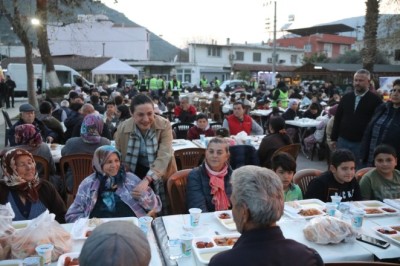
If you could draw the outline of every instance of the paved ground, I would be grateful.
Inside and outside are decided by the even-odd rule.
[[[323,171],[327,170],[327,165],[326,160],[322,161],[319,161],[315,159],[312,161],[304,156],[301,152],[297,159],[297,170],[299,170],[309,168],[318,169]],[[24,103],[25,103],[29,102],[27,98],[17,98],[16,97],[15,108],[4,109],[9,113],[10,119],[11,117],[13,124],[18,119],[19,111],[19,106]],[[5,132],[5,126],[4,119],[2,114],[0,114],[0,149],[4,148]]]

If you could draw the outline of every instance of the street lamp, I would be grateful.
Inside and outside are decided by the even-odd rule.
[[[273,1],[274,7],[274,13],[273,30],[273,44],[272,61],[272,74],[275,75],[276,69],[276,8],[276,1]],[[267,6],[273,2],[271,1],[268,3],[264,4],[264,6]]]

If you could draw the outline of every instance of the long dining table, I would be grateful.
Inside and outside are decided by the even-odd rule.
[[[325,263],[329,262],[350,261],[373,261],[375,257],[379,259],[400,258],[400,249],[398,245],[389,241],[391,244],[389,248],[383,249],[358,241],[354,239],[349,241],[333,244],[324,245],[315,243],[308,240],[304,237],[303,229],[310,221],[306,219],[295,219],[285,214],[277,224],[281,229],[286,238],[293,239],[308,246],[317,250]],[[167,243],[169,239],[177,239],[182,233],[189,232],[193,234],[195,240],[207,238],[211,239],[215,237],[221,236],[240,235],[237,231],[222,224],[217,217],[218,212],[202,213],[200,217],[200,223],[198,227],[194,228],[189,227],[190,219],[189,214],[185,214],[166,216],[156,218],[153,223],[153,227],[154,233],[160,247],[167,247]],[[360,233],[365,234],[380,239],[388,241],[375,233],[372,228],[379,226],[398,224],[400,227],[400,214],[396,215],[364,218],[364,222]],[[198,253],[193,251],[191,256],[187,257],[183,257],[175,260],[171,260],[168,248],[160,248],[166,265],[177,265],[181,266],[198,265],[208,265],[200,261]]]

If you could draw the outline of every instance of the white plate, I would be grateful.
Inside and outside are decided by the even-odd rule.
[[[366,201],[358,201],[353,204],[355,204],[359,206],[356,207],[360,207],[359,205],[363,205],[362,206],[367,208],[371,208],[386,207],[387,205],[379,201],[375,200],[370,200]]]
[[[0,265],[9,266],[22,266],[23,264],[23,260],[17,259],[13,259],[11,260],[2,260],[0,261]]]
[[[66,253],[61,255],[58,260],[57,265],[58,266],[64,266],[65,260],[68,257],[72,258],[70,259],[79,258],[80,253],[78,252],[69,252],[71,253]]]
[[[74,224],[71,230],[71,233],[72,239],[77,240],[87,239],[86,235],[88,231],[92,231],[94,230],[96,226],[89,226],[89,219],[87,218],[79,218]],[[102,223],[104,223],[112,221],[129,221],[138,226],[138,219],[135,217],[125,217],[123,218],[99,218],[100,221],[101,219]]]
[[[208,264],[212,256],[220,252],[231,249],[233,247],[229,246],[217,246],[214,241],[212,237],[197,237],[192,240],[192,250],[195,255],[200,263],[204,264]],[[200,241],[205,242],[211,242],[213,245],[213,247],[206,248],[197,248],[196,243]],[[223,237],[225,236],[217,236],[219,237]]]
[[[236,225],[233,219],[232,212],[231,210],[228,210],[224,211],[218,211],[214,212],[214,214],[216,218],[226,229],[231,230],[237,230]],[[229,216],[231,218],[222,219],[221,220],[220,215],[222,215],[225,214]]]
[[[363,210],[365,212],[365,216],[368,217],[382,216],[391,215],[395,215],[399,214],[399,211],[393,207],[389,206],[385,207],[381,207],[371,208],[364,208],[360,210]],[[368,210],[372,210],[370,209],[375,209],[381,212],[378,213],[368,213]],[[391,212],[389,211],[386,210],[391,210]]]
[[[325,208],[325,203],[322,201],[318,199],[308,199],[304,200],[298,200],[289,202],[285,202],[285,207],[288,206],[292,207],[296,209],[305,209],[316,208],[321,209],[321,210]]]
[[[382,200],[385,201],[383,202],[397,209],[400,209],[400,199],[386,199]]]
[[[186,145],[186,141],[184,140],[172,140],[172,145],[176,146],[181,145]]]
[[[395,244],[400,245],[400,231],[397,231],[400,230],[400,224],[396,224],[398,225],[379,226],[373,227],[374,232],[380,236],[386,239],[388,239],[395,243]],[[380,229],[392,230],[396,231],[396,234],[392,234],[382,233],[377,230]],[[396,230],[392,228],[394,227],[398,227],[395,229],[399,229],[397,230]]]

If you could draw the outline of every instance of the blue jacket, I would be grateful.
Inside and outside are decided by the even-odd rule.
[[[210,179],[206,172],[204,163],[198,167],[194,168],[189,174],[187,182],[186,190],[186,194],[187,208],[198,208],[202,209],[202,212],[215,212],[215,207],[212,201],[211,188],[209,184]],[[232,171],[230,165],[228,168],[228,172],[224,179],[225,188],[225,192],[229,199],[232,192],[232,187],[230,182]]]

